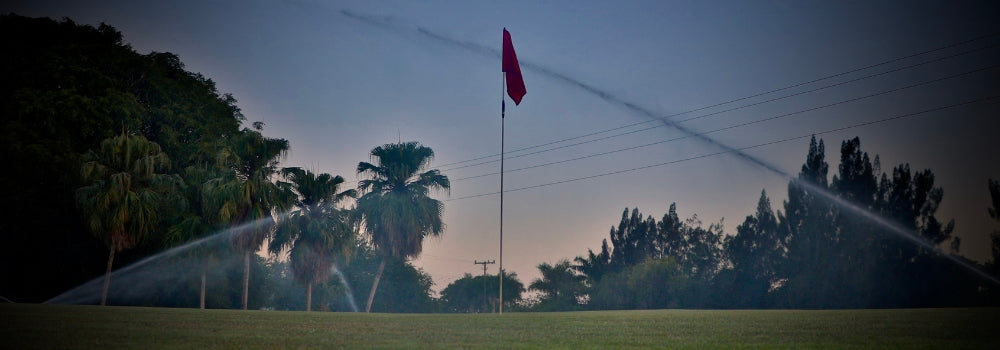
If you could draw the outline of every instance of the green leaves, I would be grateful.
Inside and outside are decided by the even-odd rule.
[[[169,160],[160,150],[159,146],[141,136],[124,134],[121,135],[102,141],[99,149],[88,151],[83,158],[85,162],[81,168],[81,174],[85,182],[90,184],[77,190],[77,198],[80,208],[85,214],[88,225],[95,236],[104,240],[110,249],[118,251],[134,247],[146,235],[155,230],[160,220],[156,210],[160,207],[160,192],[175,191],[173,177],[156,172],[165,169],[169,166]]]
[[[358,167],[358,174],[369,178],[359,182],[358,189],[365,194],[359,199],[355,210],[369,237],[371,243],[379,252],[398,259],[406,259],[418,256],[422,250],[423,239],[428,236],[438,236],[443,232],[444,226],[442,219],[443,205],[440,201],[427,197],[429,190],[450,190],[450,181],[436,170],[420,173],[428,166],[434,151],[415,142],[380,145],[371,151],[371,157],[377,164],[361,162]],[[380,269],[373,284],[366,310],[370,310],[382,271]]]
[[[358,167],[358,174],[369,178],[359,181],[358,189],[365,194],[358,200],[356,209],[373,244],[379,251],[400,258],[409,258],[417,256],[421,252],[423,239],[428,236],[438,236],[445,230],[442,218],[444,203],[427,196],[431,190],[450,190],[450,181],[437,170],[423,171],[433,157],[433,150],[413,142],[381,145],[371,151],[371,156],[376,164],[361,162]]]
[[[564,259],[553,265],[542,263],[537,266],[542,277],[531,282],[528,289],[540,292],[542,295],[539,302],[539,308],[543,310],[571,310],[578,307],[586,291],[585,280],[584,276],[577,274],[568,260]]]
[[[339,192],[339,187],[345,180],[340,176],[332,176],[325,173],[317,175],[313,172],[297,168],[283,168],[281,172],[285,179],[291,182],[291,189],[297,197],[293,200],[298,208],[278,222],[274,237],[269,246],[269,251],[276,255],[287,249],[295,279],[304,284],[323,283],[328,278],[333,261],[336,256],[347,257],[355,243],[355,234],[349,224],[347,212],[336,207],[342,199],[355,196],[357,191],[349,190]]]

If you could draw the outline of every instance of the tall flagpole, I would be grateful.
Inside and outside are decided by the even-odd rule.
[[[499,267],[499,314],[503,313],[503,268],[503,251],[502,247],[503,241],[503,210],[504,176],[504,131],[505,109],[505,102],[504,91],[506,83],[506,73],[502,72],[501,107],[501,151],[500,174],[500,222]]]
[[[519,104],[526,91],[524,87],[524,83],[510,37],[509,33],[505,28],[503,31],[502,67],[501,71],[503,72],[501,95],[501,150],[500,173],[500,253],[499,280],[500,284],[499,291],[499,313],[502,314],[503,308],[503,275],[504,271],[502,263],[503,259],[502,251],[503,237],[503,206],[504,184],[504,134],[505,100],[504,94],[505,90],[515,104]],[[508,90],[512,87],[507,86],[507,73],[513,73],[511,81],[515,84],[514,91]]]

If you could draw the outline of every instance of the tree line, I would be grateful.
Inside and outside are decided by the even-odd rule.
[[[958,255],[962,241],[953,235],[955,220],[943,221],[935,215],[944,197],[943,189],[935,186],[932,170],[912,171],[908,164],[897,165],[889,172],[882,172],[879,157],[863,152],[858,137],[841,142],[839,164],[830,181],[823,141],[812,138],[798,178],[788,183],[788,198],[777,211],[763,190],[754,213],[745,218],[733,234],[724,234],[721,222],[704,227],[696,215],[682,221],[674,203],[659,220],[636,209],[625,209],[617,226],[612,227],[599,252],[588,250],[587,255],[538,266],[543,278],[530,286],[541,294],[534,306],[542,310],[693,308],[855,308],[926,307],[996,305],[1000,300],[1000,286],[963,266],[961,262],[998,277],[1000,256],[1000,230],[991,233],[993,259],[982,265]],[[984,211],[1000,223],[1000,183],[992,179],[987,182],[993,205]],[[871,221],[875,218],[896,228]]]
[[[103,274],[101,303],[213,308],[252,308],[391,311],[402,312],[490,312],[497,308],[498,275],[464,276],[441,289],[439,298],[432,297],[432,278],[407,261],[421,254],[423,238],[443,233],[442,204],[428,194],[451,187],[448,177],[429,167],[434,151],[413,141],[375,146],[369,162],[360,162],[356,171],[363,179],[355,189],[346,189],[342,177],[281,165],[290,141],[264,137],[262,123],[248,123],[231,95],[220,93],[209,78],[186,71],[178,56],[168,53],[137,54],[113,27],[4,15],[0,19],[6,50],[0,57],[0,91],[4,154],[12,171],[0,172],[4,209],[0,233],[13,254],[3,254],[2,270],[8,282],[0,285],[0,296],[17,301],[40,302]],[[954,221],[942,222],[935,214],[944,196],[930,170],[913,171],[904,163],[883,174],[877,155],[871,160],[856,138],[841,143],[839,166],[831,181],[823,141],[812,140],[798,179],[788,184],[788,198],[776,212],[763,191],[755,212],[727,235],[720,222],[705,226],[696,215],[682,220],[674,203],[659,220],[627,207],[598,252],[538,266],[541,277],[524,286],[514,272],[504,276],[504,307],[511,310],[561,310],[675,308],[828,308],[942,306],[995,304],[998,298],[997,288],[947,260],[957,259],[998,274],[1000,233],[993,232],[993,261],[981,266],[957,255],[961,242],[953,235]],[[145,276],[122,276],[124,288],[112,288],[111,270],[178,247],[186,249],[151,263]],[[931,245],[920,247],[829,198],[833,197],[887,219]],[[990,179],[988,186],[993,202],[987,213],[1000,222],[1000,184]],[[153,293],[136,286],[158,282]]]
[[[430,277],[406,261],[420,254],[423,238],[441,234],[443,204],[428,194],[451,187],[447,177],[428,167],[435,153],[417,142],[403,142],[374,147],[370,162],[360,162],[356,172],[364,178],[356,189],[342,189],[343,177],[280,165],[290,147],[288,140],[265,137],[262,122],[248,124],[231,95],[219,93],[211,80],[186,70],[176,54],[153,52],[142,56],[123,42],[121,33],[105,23],[95,27],[50,19],[5,15],[0,18],[0,29],[5,33],[1,88],[5,155],[14,171],[3,172],[5,212],[0,233],[17,254],[4,254],[3,272],[10,282],[0,287],[0,296],[17,301],[43,301],[104,272],[100,304],[108,303],[112,269],[181,246],[191,246],[154,262],[144,279],[172,278],[169,288],[162,286],[149,293],[134,292],[135,284],[116,289],[111,304],[175,305],[191,298],[171,294],[195,286],[199,307],[269,307],[281,292],[265,290],[280,280],[292,280],[305,288],[304,309],[311,309],[314,284],[325,294],[334,268],[345,281],[371,283],[365,310],[372,309],[383,275],[393,277],[381,291],[417,291],[415,298],[430,299]],[[379,298],[388,307],[374,310],[409,310],[395,294]],[[263,260],[256,253],[264,249],[279,259]],[[356,197],[356,204],[350,209],[342,201]]]

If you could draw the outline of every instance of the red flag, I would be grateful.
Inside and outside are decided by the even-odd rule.
[[[512,43],[510,34],[504,27],[503,34],[502,65],[502,71],[506,76],[506,85],[507,93],[517,106],[525,94],[526,90],[517,58]]]

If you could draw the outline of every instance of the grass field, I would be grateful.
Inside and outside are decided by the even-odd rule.
[[[990,349],[1000,345],[1000,309],[840,310],[836,311],[760,310],[734,311],[676,310],[539,313],[510,313],[502,315],[428,314],[372,314],[220,310],[9,304],[0,304],[3,327],[0,331],[0,347],[7,349],[97,348],[101,349],[152,348],[547,348],[861,348]]]

